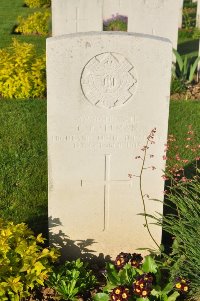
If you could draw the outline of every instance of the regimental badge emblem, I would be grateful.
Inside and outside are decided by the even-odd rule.
[[[109,109],[116,108],[124,105],[130,100],[131,100],[136,90],[137,84],[137,76],[133,66],[123,55],[116,53],[107,52],[95,56],[87,63],[83,69],[81,76],[81,87],[84,95],[87,100],[92,104],[100,108],[104,108]]]

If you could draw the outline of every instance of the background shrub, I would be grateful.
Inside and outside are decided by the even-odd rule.
[[[46,94],[46,73],[45,56],[37,57],[34,45],[27,43],[21,43],[14,39],[12,45],[4,49],[0,49],[0,96],[7,98],[29,98],[44,97]]]
[[[37,34],[42,35],[44,36],[48,34],[48,29],[50,13],[49,11],[44,11],[46,12],[35,12],[34,14],[30,15],[26,18],[24,18],[21,16],[18,17],[18,21],[19,25],[16,27],[15,32],[25,34]]]
[[[127,31],[127,26],[128,20],[127,16],[120,15],[116,14],[118,15],[113,15],[110,19],[104,20],[103,25],[103,30],[106,31]]]
[[[25,4],[29,7],[33,8],[48,7],[51,5],[51,0],[25,0]]]

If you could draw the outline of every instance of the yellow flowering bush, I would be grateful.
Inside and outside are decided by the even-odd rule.
[[[55,249],[51,249],[40,247],[45,242],[41,234],[36,237],[34,236],[32,231],[23,223],[15,225],[13,222],[7,222],[1,219],[0,220],[0,272],[0,300],[19,301],[31,295],[31,292],[38,287],[44,285],[44,281],[48,278],[52,270],[52,262],[56,261],[58,257],[58,253]]]
[[[0,96],[6,98],[30,98],[45,97],[46,93],[46,72],[45,55],[37,57],[35,49],[35,46],[29,43],[21,43],[14,38],[13,44],[4,49],[0,49]]]
[[[44,11],[46,12],[35,12],[35,13],[30,15],[26,18],[24,18],[21,16],[18,17],[18,25],[15,30],[16,33],[19,33],[27,35],[28,34],[37,34],[42,35],[44,36],[48,34],[48,25],[50,16],[50,12],[48,11]]]
[[[51,4],[51,0],[25,0],[25,4],[29,7],[34,8],[45,7],[49,7]]]

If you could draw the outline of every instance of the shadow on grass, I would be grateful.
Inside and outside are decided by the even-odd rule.
[[[48,245],[48,235],[49,237],[48,230],[48,215],[47,213],[39,216],[33,216],[33,218],[29,218],[25,223],[27,223],[30,228],[34,231],[35,235],[42,233],[42,236],[47,240],[46,244]]]
[[[181,43],[178,46],[178,50],[177,48],[178,52],[182,55],[185,55],[190,54],[196,51],[198,52],[199,48],[199,41],[198,39],[196,40],[192,40]]]
[[[198,165],[194,160],[191,164],[187,165],[184,169],[184,176],[188,179],[190,180],[191,179],[196,175],[197,175],[197,171],[196,173],[197,168],[200,169],[200,161],[196,161],[198,162]],[[173,239],[174,239],[171,235],[164,230],[162,232],[162,243],[164,247],[165,253],[170,254],[172,250]],[[176,208],[175,204],[170,202],[170,206],[169,208],[169,203],[167,195],[164,200],[163,215],[165,218],[168,214],[172,214],[178,217]],[[165,186],[165,190],[166,190],[171,187],[170,182],[170,181],[166,181]]]
[[[22,35],[20,34],[22,33],[18,32],[15,31],[18,26],[18,24],[15,24],[12,29],[10,33],[10,34],[15,35]]]
[[[84,261],[86,261],[92,263],[97,263],[104,266],[105,261],[111,261],[111,259],[109,255],[105,255],[101,253],[97,256],[96,254],[95,256],[95,251],[93,250],[92,245],[96,244],[95,240],[91,238],[89,238],[85,240],[73,240],[68,236],[61,230],[62,226],[62,224],[59,219],[60,218],[55,218],[49,217],[49,241],[51,246],[54,246],[60,249],[62,255],[61,256],[61,261],[70,260],[75,260],[79,258]]]

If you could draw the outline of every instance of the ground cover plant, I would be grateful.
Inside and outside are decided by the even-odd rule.
[[[102,292],[96,294],[93,299],[96,301],[121,300],[168,300],[175,301],[180,296],[188,292],[189,288],[189,283],[187,279],[180,277],[171,282],[169,280],[166,276],[166,272],[167,265],[157,258],[156,260],[153,255],[146,255],[143,262],[142,254],[135,253],[131,254],[121,252],[116,258],[115,263],[107,263],[105,272],[106,282],[106,286],[102,287]]]

